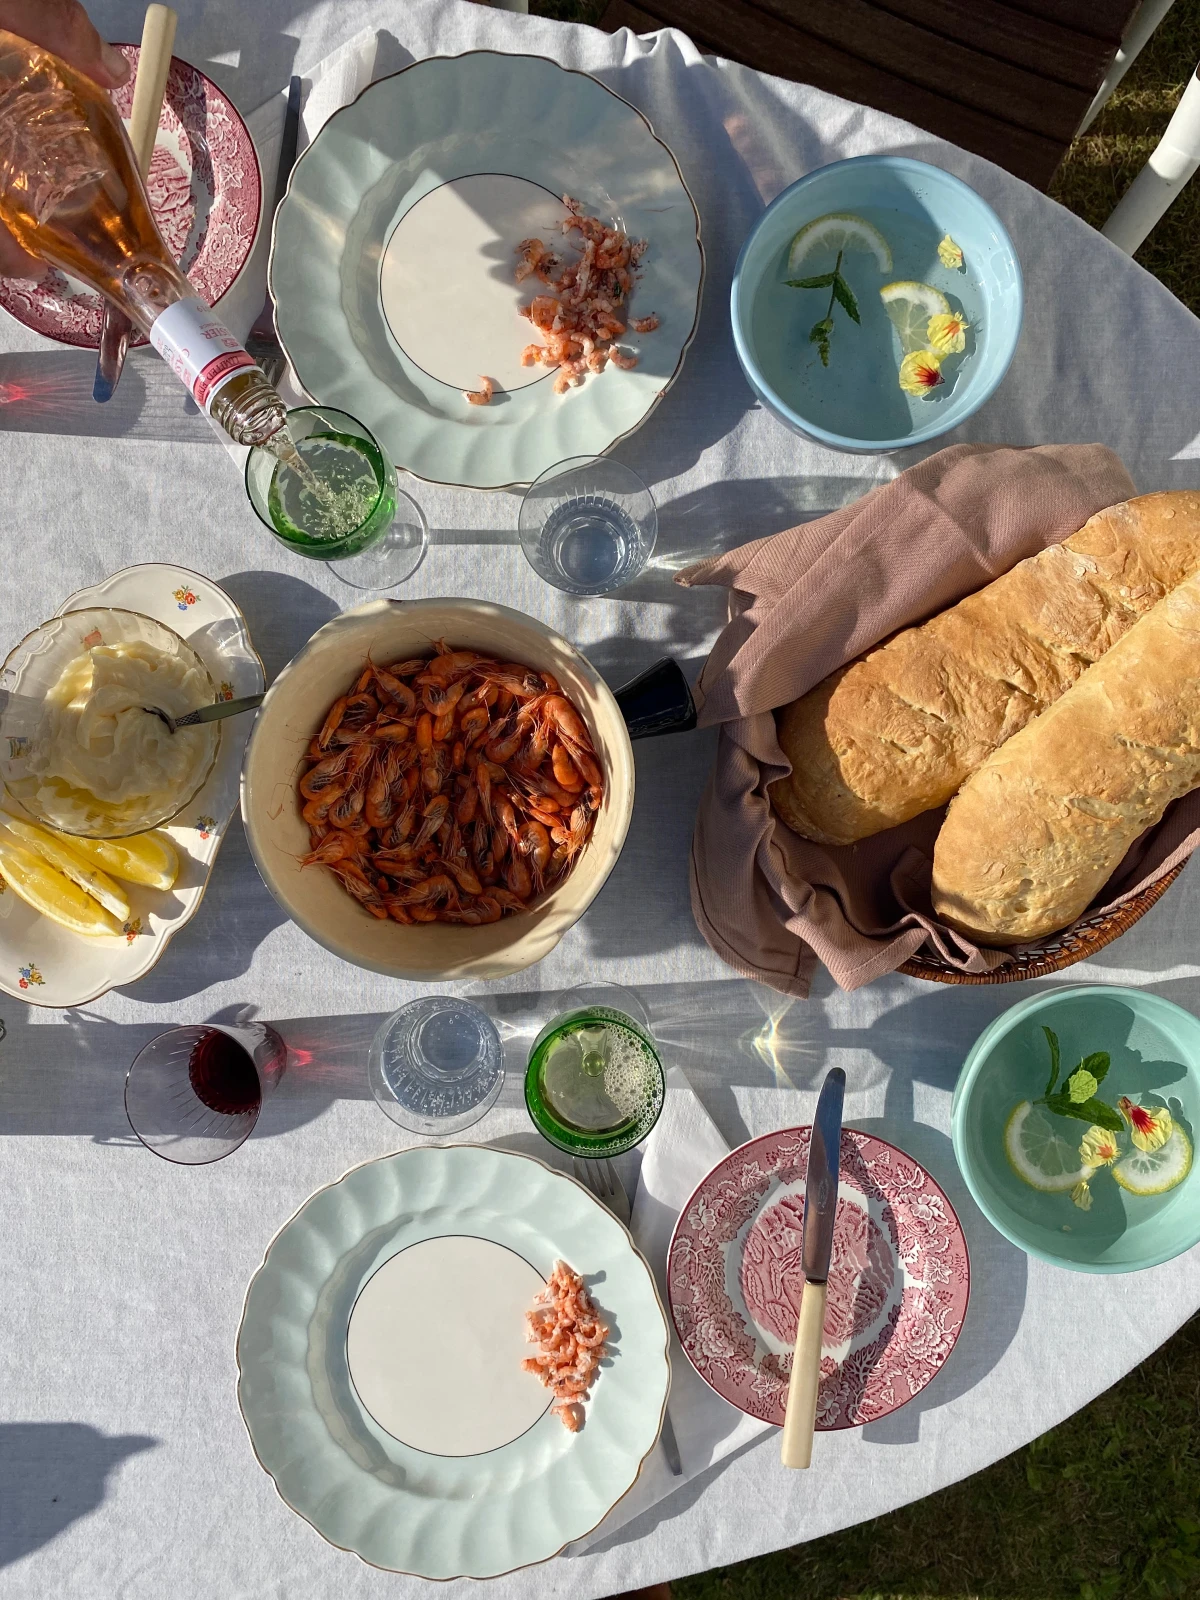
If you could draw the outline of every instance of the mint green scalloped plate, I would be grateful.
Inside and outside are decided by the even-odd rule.
[[[276,215],[269,272],[277,332],[301,384],[319,402],[343,408],[370,427],[396,464],[427,480],[480,489],[525,485],[560,459],[603,452],[643,423],[678,375],[697,324],[704,265],[698,214],[674,157],[639,111],[594,78],[541,57],[480,51],[429,58],[377,82],[329,119],[293,170],[288,192]],[[658,330],[619,341],[640,359],[631,372],[610,368],[560,397],[552,394],[552,374],[535,368],[487,406],[468,406],[462,393],[485,363],[471,354],[493,329],[492,322],[471,326],[501,279],[509,285],[522,218],[501,214],[491,236],[466,228],[462,249],[447,249],[413,296],[429,296],[428,316],[445,330],[447,361],[440,377],[423,368],[399,342],[386,315],[381,277],[393,237],[417,206],[456,181],[482,174],[538,185],[548,203],[564,193],[650,243],[633,301],[633,315],[658,314]],[[535,336],[516,314],[514,288],[510,317],[514,353]]]
[[[237,1344],[239,1404],[255,1453],[283,1499],[327,1540],[377,1567],[432,1579],[495,1576],[544,1560],[594,1529],[633,1484],[658,1438],[669,1385],[667,1323],[651,1273],[626,1230],[584,1187],[530,1157],[480,1146],[421,1146],[364,1164],[312,1196],[276,1235],[248,1289]],[[345,1342],[351,1311],[365,1282],[390,1256],[426,1238],[467,1233],[509,1247],[546,1275],[562,1257],[587,1277],[616,1334],[613,1359],[601,1368],[580,1434],[571,1435],[550,1411],[517,1440],[476,1457],[435,1456],[407,1446],[384,1431],[361,1406],[350,1378]]]

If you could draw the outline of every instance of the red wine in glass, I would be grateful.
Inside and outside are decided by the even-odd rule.
[[[188,1064],[189,1082],[198,1099],[213,1112],[233,1116],[255,1113],[261,1107],[262,1091],[259,1075],[249,1054],[239,1043],[220,1030],[211,1029],[195,1042]]]

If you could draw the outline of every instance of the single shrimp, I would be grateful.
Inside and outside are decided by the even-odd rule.
[[[398,720],[376,727],[373,736],[376,741],[396,745],[406,743],[411,739],[413,732],[413,722],[406,720]]]
[[[448,775],[449,763],[449,753],[444,744],[437,743],[427,752],[421,766],[421,783],[429,794],[436,794],[441,790]]]
[[[490,760],[501,765],[511,760],[523,742],[524,736],[522,730],[514,725],[510,729],[501,728],[484,746],[485,753]]]
[[[448,871],[456,880],[460,888],[470,895],[477,896],[482,893],[482,885],[478,877],[468,864],[452,858],[446,857],[445,864]]]
[[[314,799],[338,780],[345,770],[349,759],[349,750],[341,749],[322,759],[300,780],[299,789],[306,799]]]
[[[387,697],[400,707],[403,715],[410,715],[415,709],[416,697],[412,688],[391,671],[373,665],[371,671],[375,682]]]
[[[417,681],[422,682],[428,679],[441,683],[447,683],[457,677],[470,671],[475,665],[488,659],[473,651],[451,651],[447,649],[441,651],[432,658],[418,664],[423,670],[423,677]]]
[[[433,718],[428,712],[424,712],[418,717],[415,730],[415,741],[419,750],[428,751],[433,743]]]
[[[584,788],[584,779],[572,759],[567,746],[562,743],[555,743],[551,751],[551,765],[555,780],[562,788],[572,792],[578,792]]]
[[[422,813],[423,820],[421,828],[413,842],[414,849],[418,849],[431,840],[438,829],[445,820],[450,807],[449,797],[443,794],[437,794],[428,802]]]
[[[316,738],[317,747],[322,753],[327,752],[335,734],[340,727],[350,701],[350,696],[342,696],[332,705]]]
[[[529,899],[533,891],[532,875],[521,856],[514,851],[510,855],[504,874],[505,881],[510,891],[523,902]]]
[[[475,784],[468,781],[466,786],[456,805],[455,814],[457,822],[464,827],[468,826],[475,818],[479,803],[479,792]]]
[[[490,403],[494,392],[494,385],[493,380],[485,375],[481,375],[479,379],[480,388],[476,391],[464,390],[464,396],[472,406],[485,406]]]
[[[488,892],[501,905],[502,909],[518,914],[525,913],[529,909],[524,899],[506,888],[497,886],[492,888]]]
[[[316,865],[329,865],[351,859],[360,859],[362,854],[362,842],[345,832],[340,830],[328,833],[318,846],[300,859],[300,866],[305,867]]]
[[[398,799],[393,789],[401,775],[403,758],[400,752],[393,749],[389,751],[367,785],[364,809],[365,818],[376,830],[384,830],[390,826],[398,811]]]
[[[327,819],[334,828],[347,828],[357,821],[364,805],[364,792],[360,785],[354,784],[337,797],[328,809]]]
[[[537,820],[529,820],[519,826],[515,846],[528,860],[535,890],[540,894],[544,886],[546,869],[549,865],[552,848],[550,836],[546,828]]]
[[[462,679],[445,685],[437,680],[424,683],[421,694],[421,701],[425,710],[436,717],[444,715],[448,711],[453,711],[466,692],[466,683]]]
[[[388,915],[379,892],[355,862],[347,860],[327,865],[329,870],[334,873],[347,891],[374,916],[382,920]]]

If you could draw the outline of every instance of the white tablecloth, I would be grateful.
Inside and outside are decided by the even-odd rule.
[[[287,924],[257,878],[236,826],[197,918],[142,983],[71,1014],[0,1005],[0,1226],[6,1241],[0,1318],[0,1596],[324,1600],[418,1593],[421,1583],[372,1570],[327,1545],[280,1502],[252,1455],[235,1405],[233,1348],[244,1288],[276,1228],[312,1190],[396,1142],[367,1093],[364,1047],[380,1016],[417,991],[340,963]],[[650,480],[662,508],[660,561],[618,601],[571,601],[536,580],[514,542],[516,498],[419,488],[435,542],[410,591],[494,597],[539,616],[578,642],[614,683],[669,649],[695,671],[719,626],[720,595],[673,589],[673,568],[842,503],[907,462],[839,456],[799,442],[756,407],[736,365],[725,309],[735,251],[764,202],[810,167],[881,147],[932,159],[963,175],[996,207],[1013,234],[1025,269],[1028,307],[1018,358],[997,396],[956,437],[1011,442],[1100,439],[1121,453],[1142,489],[1196,484],[1200,471],[1200,324],[1150,277],[1066,212],[999,170],[893,120],[811,90],[701,58],[682,36],[614,37],[445,0],[179,0],[178,53],[202,66],[249,112],[367,23],[382,30],[377,71],[479,45],[536,51],[591,70],[645,110],[675,151],[701,210],[709,265],[702,324],[679,384],[621,455]],[[812,1537],[928,1493],[1016,1448],[1102,1391],[1165,1338],[1200,1304],[1200,1253],[1139,1276],[1096,1280],[1027,1262],[979,1218],[956,1175],[947,1132],[956,1068],[979,1029],[1029,988],[948,989],[897,977],[847,997],[822,981],[806,1004],[735,979],[701,943],[687,908],[686,844],[713,743],[702,735],[637,745],[637,812],[621,862],[593,909],[543,965],[491,991],[519,1050],[550,992],[588,974],[639,986],[673,1061],[683,1066],[730,1142],[809,1117],[826,1066],[848,1070],[847,1119],[894,1139],[927,1163],[960,1208],[975,1268],[968,1325],[942,1376],[889,1421],[817,1440],[814,1471],[785,1474],[769,1439],[676,1494],[595,1550],[495,1582],[494,1594],[600,1596]],[[9,433],[2,438],[0,640],[11,642],[76,588],[134,561],[172,560],[213,575],[242,603],[272,673],[349,597],[335,579],[270,542],[246,504],[236,470],[213,444]],[[294,1051],[291,1069],[247,1147],[213,1169],[179,1170],[132,1144],[123,1118],[121,1075],[140,1044],[167,1022],[229,1017],[243,1005],[278,1023]],[[1195,868],[1119,943],[1057,981],[1133,981],[1200,1008],[1200,869]],[[110,38],[138,37],[142,0],[96,0],[92,13]],[[516,1075],[476,1137],[499,1137],[525,1126]],[[0,355],[41,343],[4,319]]]

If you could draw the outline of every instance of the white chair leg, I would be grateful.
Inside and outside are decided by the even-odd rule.
[[[1200,77],[1193,73],[1163,136],[1146,165],[1123,196],[1101,231],[1108,238],[1126,253],[1133,254],[1150,232],[1200,165]]]
[[[1169,10],[1175,0],[1143,0],[1125,36],[1110,68],[1077,131],[1076,137],[1086,131]]]

